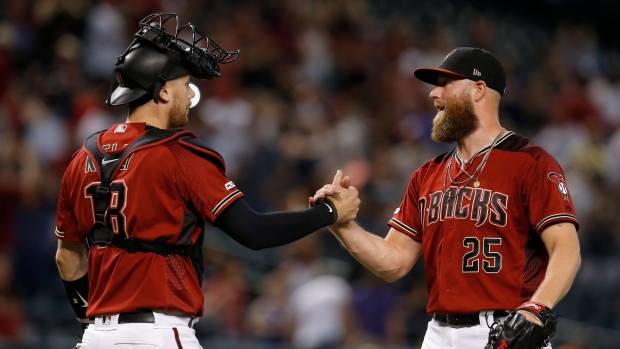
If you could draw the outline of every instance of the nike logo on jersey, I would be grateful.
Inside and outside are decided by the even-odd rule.
[[[106,160],[105,157],[102,161],[103,166],[104,165],[108,164],[112,162],[113,162],[120,160],[118,158],[109,160]]]
[[[88,307],[88,301],[81,296],[79,292],[76,292],[79,298],[82,300],[83,304],[81,307]]]

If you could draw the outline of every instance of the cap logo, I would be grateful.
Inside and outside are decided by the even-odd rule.
[[[456,52],[456,49],[454,49],[451,51],[445,56],[442,62],[443,64],[443,61],[444,61],[451,55],[455,52]]]
[[[477,76],[481,76],[482,74],[476,69],[473,70],[473,75]]]

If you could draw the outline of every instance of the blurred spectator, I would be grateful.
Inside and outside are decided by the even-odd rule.
[[[284,343],[288,340],[288,336],[287,331],[290,325],[288,321],[290,318],[287,302],[289,291],[288,278],[281,268],[274,271],[263,278],[256,298],[249,303],[246,316],[246,327],[248,336],[261,342],[276,345]]]
[[[203,124],[203,130],[199,130],[202,137],[208,145],[222,155],[227,165],[227,173],[231,178],[235,178],[242,165],[251,153],[254,145],[252,132],[253,116],[252,106],[245,100],[239,96],[240,88],[238,83],[232,75],[227,78],[215,81],[210,87],[211,95],[201,102],[198,108],[199,116]]]
[[[291,342],[296,348],[311,349],[328,349],[337,348],[348,343],[355,332],[353,328],[352,289],[343,277],[329,273],[328,261],[321,257],[320,234],[315,233],[293,243],[287,246],[290,256],[282,262],[281,266],[288,275],[290,292],[287,304],[290,314],[290,330]]]
[[[11,257],[4,251],[0,251],[0,346],[7,344],[16,344],[22,339],[25,334],[25,328],[26,318],[25,307],[22,300],[18,296],[14,287],[13,280],[13,267]]]
[[[248,300],[248,294],[244,279],[242,262],[236,258],[215,252],[206,253],[208,275],[204,280],[202,285],[204,297],[204,315],[196,326],[196,330],[203,335],[235,339],[241,337],[244,332],[244,315]]]
[[[358,345],[371,343],[380,347],[396,347],[405,344],[403,301],[400,290],[393,284],[388,284],[373,274],[365,268],[358,268],[358,274],[351,283],[353,296],[354,319],[357,324],[357,331],[353,339]]]
[[[91,8],[85,20],[84,43],[83,54],[84,72],[92,79],[101,78],[108,79],[112,79],[112,64],[116,62],[116,58],[122,54],[127,46],[126,37],[126,22],[118,6],[118,0],[97,0],[95,5]]]

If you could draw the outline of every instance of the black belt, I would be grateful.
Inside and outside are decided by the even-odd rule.
[[[155,319],[152,311],[142,311],[144,312],[121,313],[118,317],[118,324],[135,323],[154,323]],[[94,324],[95,322],[94,318],[90,318],[89,321],[90,324]]]
[[[444,314],[434,313],[434,319],[439,322],[453,326],[473,326],[480,325],[480,321],[479,312],[474,313],[466,314]],[[501,310],[494,310],[493,313],[494,319],[500,318],[508,315],[507,311]]]
[[[119,314],[118,321],[119,324],[128,323],[154,323],[155,319],[152,311],[145,311],[143,312],[123,313]]]

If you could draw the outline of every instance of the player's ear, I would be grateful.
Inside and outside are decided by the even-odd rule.
[[[474,99],[476,102],[480,100],[487,92],[487,87],[485,82],[481,80],[480,81],[476,81],[474,85],[475,90],[474,93]]]
[[[158,97],[160,101],[167,102],[169,102],[172,97],[171,94],[171,92],[168,85],[169,85],[167,81],[162,87],[159,92],[159,93]]]

